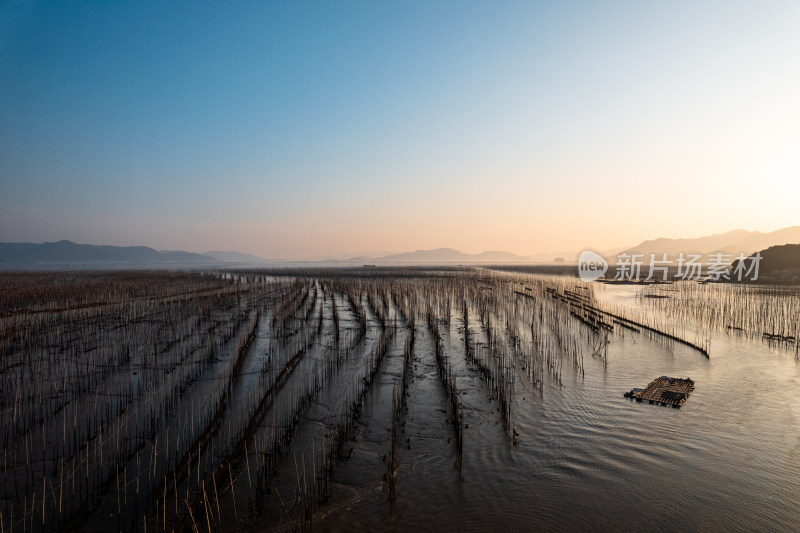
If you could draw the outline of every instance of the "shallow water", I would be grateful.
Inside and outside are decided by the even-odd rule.
[[[188,376],[161,407],[162,424],[149,410],[151,395],[115,417],[107,438],[79,441],[74,455],[55,439],[28,463],[31,443],[59,436],[67,444],[69,413],[50,418],[32,437],[13,431],[18,448],[10,457],[13,474],[4,476],[0,521],[37,530],[170,530],[205,523],[206,529],[228,531],[315,529],[327,531],[378,530],[493,530],[582,531],[636,529],[673,530],[800,530],[800,517],[795,504],[800,494],[800,367],[792,349],[778,348],[734,332],[705,331],[661,316],[662,301],[645,301],[653,310],[645,320],[635,286],[598,287],[597,297],[623,314],[652,323],[710,348],[710,359],[692,347],[620,328],[611,335],[606,358],[591,356],[601,338],[569,314],[569,306],[549,288],[582,290],[559,278],[529,279],[536,296],[515,292],[520,281],[477,273],[351,282],[315,281],[278,285],[280,299],[266,301],[259,321],[245,299],[237,333],[195,373],[187,361],[176,367]],[[662,375],[693,378],[697,388],[680,410],[623,398],[623,393]],[[59,493],[29,506],[41,472],[43,481],[58,480]],[[141,379],[141,361],[116,369],[121,380]],[[63,516],[59,508],[63,470],[65,487],[78,487]],[[179,338],[165,354],[185,354],[188,344]],[[464,431],[463,456],[458,456],[456,418]],[[239,351],[233,344],[252,332],[254,341]],[[126,422],[141,419],[147,431],[127,428]],[[133,437],[138,446],[109,456]],[[88,405],[103,397],[94,393],[78,399]],[[395,500],[390,499],[391,471],[395,473]],[[414,348],[406,365],[404,352],[414,338]],[[440,338],[444,358],[437,357],[436,339]],[[504,384],[513,382],[513,392],[507,397]],[[156,378],[160,367],[146,367]],[[56,460],[63,453],[71,464]],[[509,397],[510,414],[502,408]]]
[[[402,452],[399,459],[398,498],[392,506],[374,481],[349,479],[322,509],[319,518],[324,529],[346,530],[353,526],[461,530],[613,530],[645,528],[659,530],[800,530],[800,513],[796,504],[800,495],[800,370],[792,351],[772,348],[765,343],[719,332],[706,332],[711,341],[710,359],[683,345],[666,345],[643,334],[629,332],[611,337],[607,361],[586,357],[583,377],[565,368],[561,386],[547,378],[541,397],[519,375],[514,392],[513,424],[519,435],[516,447],[504,432],[490,389],[466,366],[457,371],[467,424],[461,475],[454,468],[454,454],[443,441],[447,433],[446,414],[428,407],[427,420],[415,422],[438,436],[438,441]],[[662,375],[693,378],[697,388],[680,410],[624,399],[624,392]],[[610,286],[600,297],[626,305],[636,305],[631,288]],[[417,372],[415,386],[420,390],[437,379],[433,368]],[[463,340],[453,328],[445,344],[445,350],[455,354]],[[416,360],[432,362],[430,347],[424,339],[418,345]]]

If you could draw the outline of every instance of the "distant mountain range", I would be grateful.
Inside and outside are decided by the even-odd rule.
[[[201,254],[182,251],[160,251],[144,246],[100,246],[63,241],[37,244],[33,243],[0,243],[0,268],[34,268],[48,265],[52,268],[75,265],[104,267],[137,267],[219,266],[235,263],[253,266],[287,262],[275,260],[266,260],[251,254],[234,251],[212,251]],[[660,259],[665,252],[672,261],[681,253],[706,255],[719,252],[735,256],[742,252],[748,255],[777,245],[800,243],[800,225],[767,233],[739,230],[697,238],[685,239],[659,238],[645,241],[635,247],[609,250],[599,253],[614,263],[619,253],[642,254],[647,258],[652,252]],[[526,256],[503,251],[487,251],[475,254],[465,253],[453,248],[438,248],[373,257],[367,256],[353,257],[347,260],[331,259],[321,263],[338,264],[466,264],[540,263],[563,262],[568,264],[577,262],[578,252],[542,253]]]
[[[430,250],[419,250],[377,257],[363,256],[350,258],[344,262],[351,263],[412,264],[425,264],[448,263],[467,264],[471,263],[480,264],[507,263],[545,263],[550,262],[559,257],[571,261],[576,254],[567,252],[561,253],[542,253],[529,256],[525,256],[503,251],[487,251],[475,254],[465,253],[453,248],[439,248]]]
[[[210,257],[217,260],[225,262],[248,263],[265,263],[266,260],[255,255],[236,251],[209,251],[201,255]]]
[[[362,257],[353,259],[386,263],[496,263],[519,262],[531,262],[532,258],[517,255],[512,253],[501,251],[488,251],[476,254],[468,254],[452,248],[440,248],[431,250],[421,250],[389,255],[377,258]]]
[[[662,238],[651,240],[647,240],[632,248],[627,249],[622,253],[633,254],[643,254],[647,258],[652,252],[660,259],[663,253],[668,253],[668,259],[675,259],[680,253],[708,255],[714,253],[730,254],[735,256],[742,252],[748,255],[773,246],[792,243],[800,243],[800,226],[794,226],[771,232],[766,233],[755,231],[735,230],[724,233],[696,238],[688,238],[678,239]],[[616,253],[609,260],[616,260]]]
[[[631,248],[618,248],[599,252],[613,264],[620,253],[635,254],[643,254],[647,258],[652,252],[660,259],[663,253],[668,253],[668,259],[674,260],[681,253],[706,255],[714,253],[730,254],[734,257],[740,253],[751,254],[772,246],[790,243],[800,243],[800,225],[766,233],[739,229],[720,234],[694,238],[661,238],[645,241]],[[530,256],[523,256],[503,251],[489,251],[476,254],[468,254],[452,248],[439,248],[431,250],[420,250],[378,257],[361,256],[352,258],[344,262],[357,263],[399,263],[414,264],[447,263],[476,263],[480,264],[503,263],[549,263],[562,258],[567,264],[576,262],[579,251],[552,253],[541,253]]]
[[[5,267],[45,265],[49,264],[82,265],[89,264],[140,265],[144,266],[193,265],[232,263],[263,263],[263,260],[255,256],[238,252],[210,252],[202,254],[180,251],[160,251],[144,246],[130,246],[126,247],[102,245],[79,244],[66,240],[55,242],[37,243],[0,243],[0,261]]]

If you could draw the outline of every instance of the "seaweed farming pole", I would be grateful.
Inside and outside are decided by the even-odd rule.
[[[469,362],[470,356],[470,342],[469,319],[468,306],[465,298],[463,305],[463,314],[464,334],[465,356]]]
[[[230,454],[221,461],[211,480],[215,484],[219,479],[222,483],[225,473],[230,474],[231,466],[243,458],[248,461],[247,441],[251,439],[255,433],[259,424],[263,417],[276,392],[287,380],[306,353],[306,347],[302,346],[293,357],[288,360],[270,387],[264,394],[250,416],[239,440]],[[202,501],[200,498],[201,494],[197,493],[191,503],[186,501],[188,512],[192,515],[192,509],[199,509]],[[177,530],[182,531],[188,525],[185,516],[179,520]]]
[[[457,460],[456,465],[460,472],[462,466],[463,446],[463,432],[464,428],[460,402],[458,396],[458,390],[455,376],[454,376],[448,359],[443,350],[443,343],[436,319],[429,310],[427,314],[427,320],[429,329],[433,337],[435,354],[437,365],[437,373],[449,399],[448,406],[452,420],[456,440]]]
[[[595,307],[587,305],[588,308],[611,317],[621,322],[625,322],[630,325],[656,333],[672,340],[693,348],[709,358],[710,356],[707,349],[677,336],[627,318]]]
[[[644,329],[695,349],[708,358],[710,358],[707,348],[702,347],[697,345],[692,342],[677,336],[611,312],[599,308],[586,302],[583,298],[577,297],[574,293],[560,294],[554,289],[548,287],[547,292],[554,298],[556,298],[569,305],[613,318],[627,328],[632,326]],[[587,323],[585,319],[574,313],[573,316],[592,327],[592,323]]]
[[[392,396],[392,418],[390,427],[389,448],[387,463],[387,477],[389,484],[389,499],[391,505],[396,500],[395,483],[397,471],[396,464],[396,448],[398,417],[403,399],[402,396],[403,392],[399,390],[396,384]]]
[[[402,407],[405,407],[406,403],[407,392],[409,377],[409,369],[413,353],[414,339],[414,329],[412,329],[406,340],[404,345],[403,358],[403,366],[401,380],[401,389]]]
[[[338,421],[329,426],[328,434],[325,439],[326,458],[324,462],[324,471],[321,475],[326,479],[325,486],[329,488],[329,481],[333,479],[333,473],[337,463],[336,458],[345,441],[353,435],[354,429],[360,417],[365,399],[382,365],[394,334],[394,329],[387,329],[380,334],[378,340],[364,364],[364,372],[362,377],[354,380],[350,384],[344,406],[338,416]],[[321,494],[317,496],[320,501],[328,494]],[[393,424],[397,414],[393,412]]]
[[[235,344],[235,351],[237,358],[229,377],[225,390],[219,400],[217,409],[209,422],[176,464],[175,468],[164,474],[164,484],[157,484],[152,491],[152,496],[157,500],[162,494],[168,490],[168,479],[172,481],[176,486],[187,477],[187,466],[191,461],[193,454],[197,457],[211,444],[211,440],[220,428],[227,409],[228,396],[233,392],[234,385],[238,377],[246,354],[257,334],[258,322],[262,310],[258,309],[251,313],[251,319],[245,326]]]

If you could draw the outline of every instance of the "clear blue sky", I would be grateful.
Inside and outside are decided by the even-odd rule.
[[[517,253],[624,245],[659,236],[694,236],[740,228],[767,231],[798,224],[800,165],[800,2],[216,2],[5,2],[0,3],[0,241],[72,240],[102,244],[145,244],[161,249],[238,249],[268,257],[313,257],[452,246],[470,252],[502,248]]]

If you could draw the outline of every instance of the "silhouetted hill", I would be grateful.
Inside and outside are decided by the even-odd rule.
[[[800,244],[788,244],[784,245],[773,246],[764,250],[760,251],[761,259],[759,266],[759,279],[762,281],[791,281],[795,282],[800,281]]]
[[[661,238],[644,241],[640,244],[623,252],[629,254],[644,254],[646,258],[653,252],[659,257],[666,252],[669,258],[674,260],[681,252],[705,255],[720,252],[737,256],[740,252],[749,255],[772,246],[800,242],[800,225],[766,233],[738,229],[724,233],[696,238],[687,238],[679,239]],[[616,261],[616,256],[608,258]]]
[[[62,263],[72,264],[79,263],[115,263],[122,264],[131,263],[147,265],[217,263],[217,259],[205,255],[181,251],[160,251],[144,246],[133,246],[127,247],[100,245],[79,244],[66,240],[55,242],[37,243],[0,243],[0,263],[7,264],[39,264]]]
[[[761,265],[762,271],[772,271],[793,268],[800,268],[800,244],[788,244],[784,245],[774,246],[760,252],[762,258]]]

